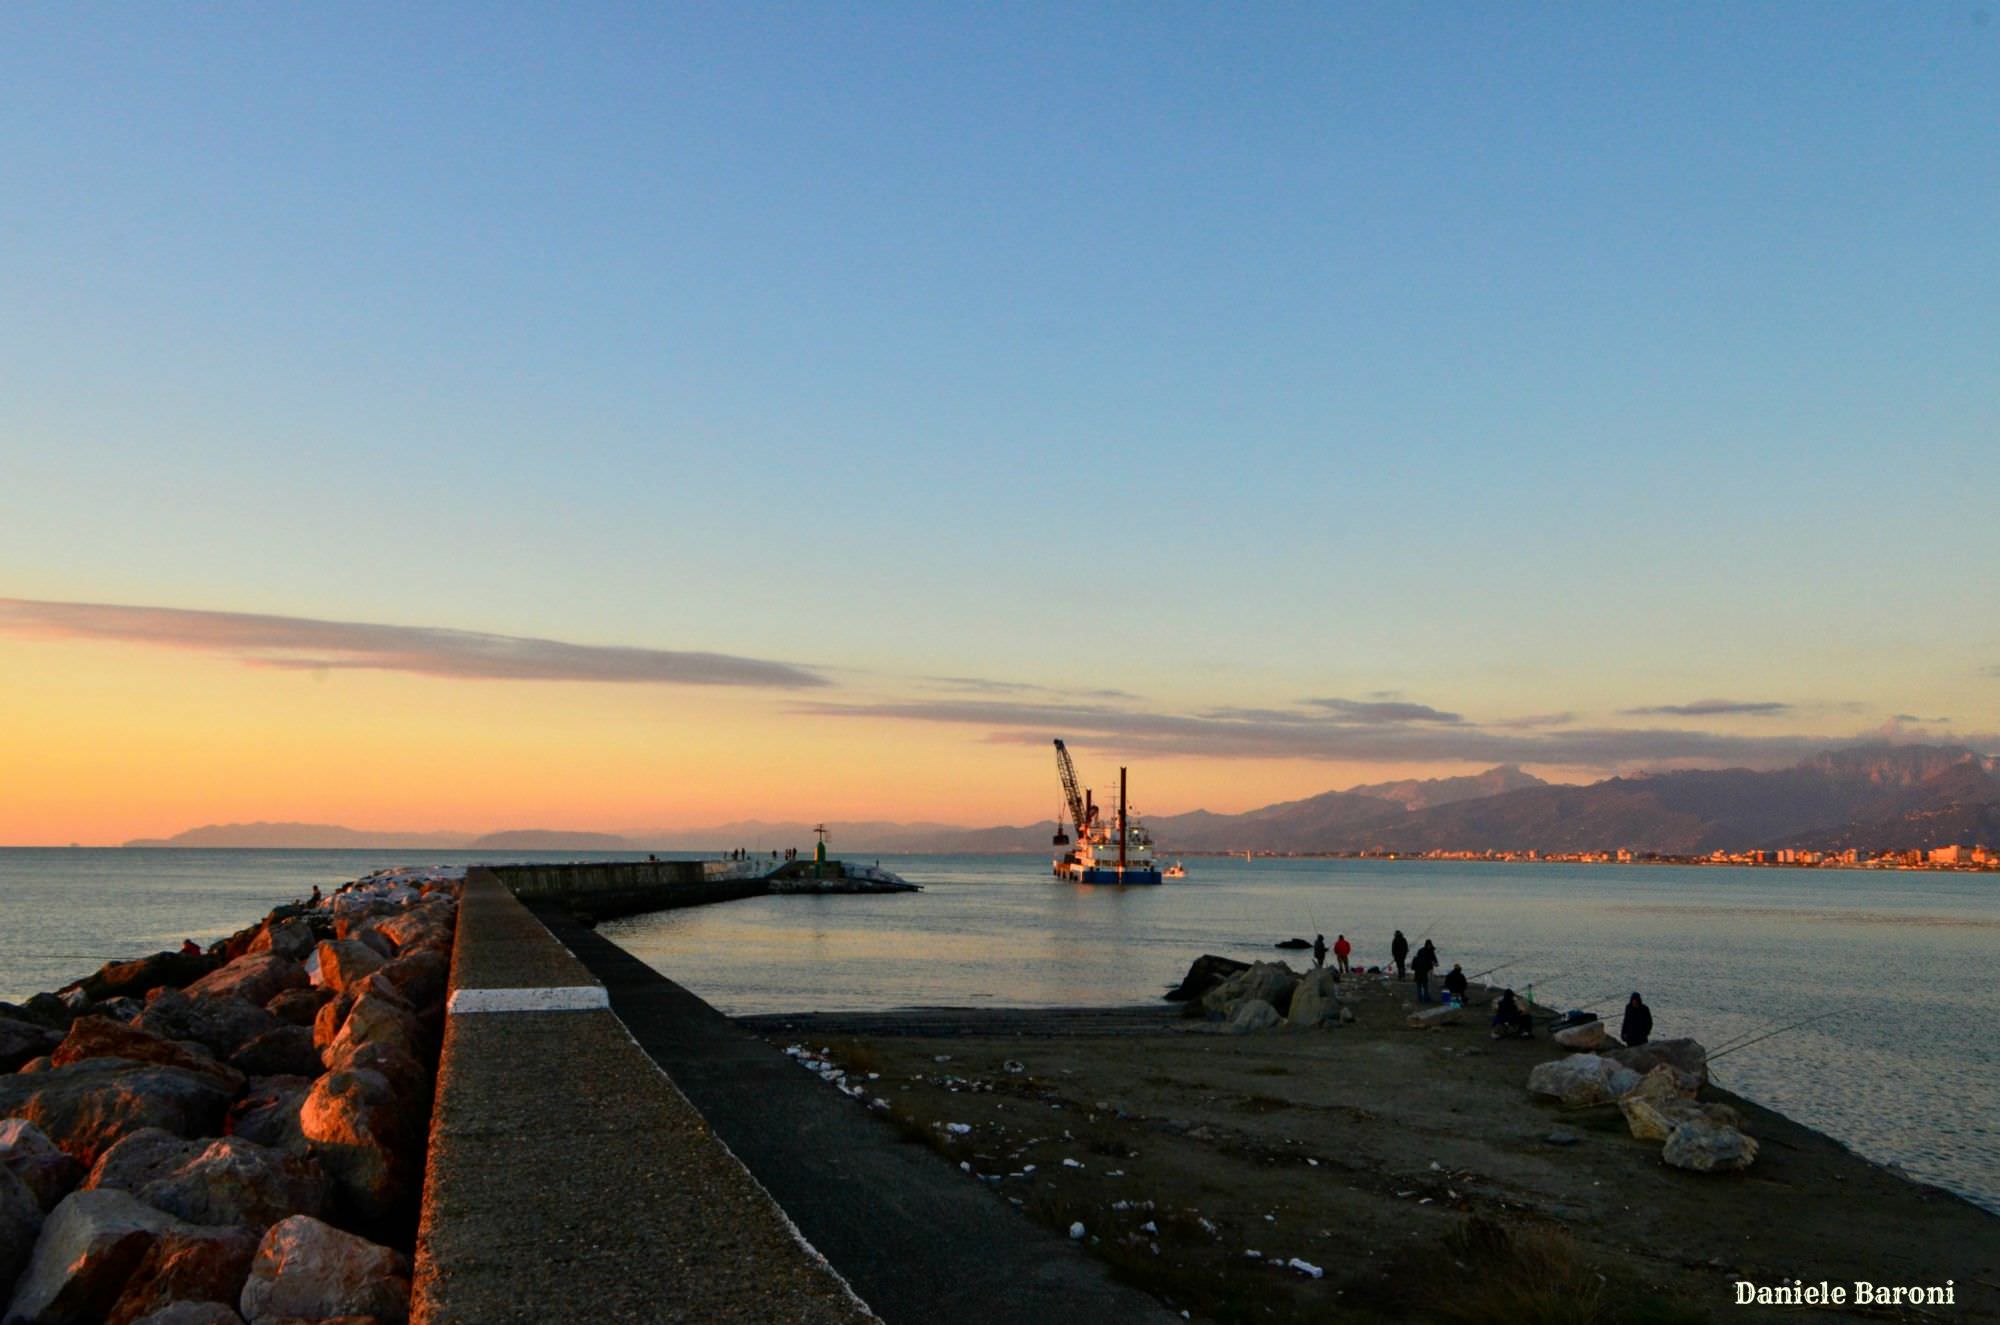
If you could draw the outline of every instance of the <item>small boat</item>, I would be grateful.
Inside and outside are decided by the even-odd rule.
[[[1177,859],[1173,864],[1167,867],[1163,872],[1163,877],[1169,879],[1178,879],[1187,877],[1184,865]]]

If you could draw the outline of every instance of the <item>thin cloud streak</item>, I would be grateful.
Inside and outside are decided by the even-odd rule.
[[[827,679],[796,665],[707,652],[580,644],[446,628],[389,625],[258,614],[121,605],[0,599],[0,632],[42,637],[104,640],[227,654],[248,665],[289,670],[376,670],[455,679],[720,686],[802,689],[828,685]]]
[[[1774,701],[1738,701],[1723,699],[1706,699],[1684,704],[1666,704],[1620,710],[1623,716],[1666,716],[1689,717],[1724,716],[1774,716],[1791,712],[1794,706],[1789,703]]]
[[[1745,736],[1701,730],[1611,727],[1539,729],[1513,724],[1384,723],[1364,725],[1275,710],[1227,709],[1192,715],[1149,713],[1104,706],[966,700],[878,702],[804,702],[793,711],[815,715],[986,727],[990,742],[1033,745],[1058,734],[1079,743],[1135,754],[1374,763],[1480,762],[1617,770],[1687,761],[1769,767],[1792,763],[1818,752],[1854,744],[1857,738],[1804,735]]]
[[[1397,723],[1420,722],[1456,725],[1464,721],[1461,714],[1443,711],[1420,703],[1393,701],[1357,701],[1341,698],[1312,698],[1302,702],[1345,721],[1356,723]]]

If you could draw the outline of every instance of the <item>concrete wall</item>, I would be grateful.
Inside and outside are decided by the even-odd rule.
[[[663,860],[651,861],[502,865],[486,867],[511,893],[530,905],[556,904],[597,919],[760,896],[769,890],[762,879],[708,879],[703,861]]]

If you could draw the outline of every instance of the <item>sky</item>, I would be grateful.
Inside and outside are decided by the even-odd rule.
[[[1564,781],[1667,766],[1774,765],[1857,739],[1937,740],[1999,751],[2000,28],[1987,1],[1932,3],[1609,5],[12,5],[0,10],[0,843],[111,842],[213,822],[292,819],[386,829],[561,827],[629,832],[763,817],[1028,823],[1056,812],[1052,736],[1102,785],[1126,762],[1143,808],[1238,810],[1344,785],[1517,763]]]

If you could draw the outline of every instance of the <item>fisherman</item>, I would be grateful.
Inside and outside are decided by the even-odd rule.
[[[1447,996],[1462,1004],[1465,1000],[1468,987],[1468,980],[1462,970],[1462,964],[1455,963],[1451,972],[1443,979],[1443,988]]]
[[[1644,1045],[1650,1038],[1653,1022],[1651,1011],[1642,1000],[1639,992],[1633,991],[1624,1012],[1620,1037],[1627,1046]]]
[[[201,956],[204,950],[191,938],[186,938],[181,946],[180,951],[183,955]]]
[[[1328,949],[1323,934],[1317,934],[1313,946],[1315,968],[1324,967]]]
[[[1391,953],[1396,969],[1396,977],[1399,981],[1404,978],[1406,960],[1409,953],[1409,942],[1399,928],[1395,932],[1391,947]]]
[[[1339,970],[1343,975],[1351,973],[1349,960],[1353,945],[1342,934],[1337,936],[1333,949]]]
[[[1532,1022],[1528,1013],[1517,1003],[1514,991],[1510,988],[1505,989],[1497,1002],[1491,1021],[1493,1038],[1503,1038],[1513,1036],[1532,1039]]]
[[[311,907],[316,908],[320,906],[322,899],[322,893],[319,885],[314,884],[307,905]]]
[[[1411,962],[1411,971],[1415,980],[1419,1002],[1431,1002],[1429,977],[1439,961],[1432,941],[1426,939]]]

